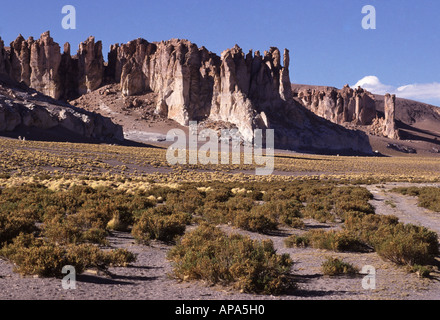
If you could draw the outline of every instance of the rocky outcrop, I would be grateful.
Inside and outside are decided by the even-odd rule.
[[[71,57],[70,50],[70,44],[66,43],[64,46],[64,52],[61,54],[59,45],[50,36],[49,31],[42,34],[39,40],[34,40],[31,36],[27,41],[21,35],[11,43],[9,52],[4,52],[5,60],[9,61],[10,67],[10,71],[0,65],[0,72],[8,74],[13,79],[45,94],[55,99],[71,99],[96,89],[100,87],[104,78],[104,60],[102,54],[102,43],[99,41],[95,43],[94,37],[90,37],[84,42],[79,45],[77,55]]]
[[[102,84],[104,73],[104,61],[102,53],[102,45],[101,41],[95,42],[95,38],[91,36],[84,42],[79,45],[79,49],[76,58],[78,61],[78,90],[79,96],[99,88]]]
[[[147,91],[154,91],[158,95],[156,112],[187,126],[190,120],[202,120],[225,121],[236,125],[245,139],[252,139],[253,131],[261,121],[256,120],[262,112],[268,114],[275,111],[292,96],[288,68],[290,60],[288,50],[285,50],[283,62],[286,66],[281,66],[281,54],[277,48],[272,48],[262,56],[259,52],[244,54],[238,46],[225,51],[219,57],[203,47],[199,48],[189,41],[175,39],[158,43],[149,43],[145,40],[139,39],[125,44],[112,46],[109,55],[109,63],[107,75],[120,82],[123,94],[128,95],[138,94]]]
[[[40,92],[53,98],[58,99],[62,96],[62,91],[59,71],[61,60],[60,46],[52,40],[49,32],[46,32],[41,35],[40,39],[34,41],[30,38],[30,60],[29,67],[31,71],[30,76],[30,87],[35,89]]]
[[[399,139],[399,133],[396,127],[395,115],[396,101],[396,96],[394,95],[386,94],[384,97],[384,111],[385,115],[384,128],[384,136],[388,137],[392,139]]]
[[[120,83],[123,94],[127,96],[139,94],[146,91],[154,91],[158,95],[156,113],[164,115],[184,125],[188,124],[189,119],[197,120],[206,116],[209,112],[212,101],[214,77],[218,73],[219,63],[219,58],[204,48],[200,48],[186,40],[179,40],[175,39],[158,43],[150,43],[142,38],[125,44],[112,46],[109,55],[109,62],[107,76]]]
[[[12,78],[57,99],[71,99],[99,88],[104,82],[119,83],[123,95],[127,97],[152,92],[156,98],[156,112],[186,126],[191,121],[211,120],[231,123],[238,128],[245,141],[252,141],[254,128],[276,129],[276,146],[284,148],[338,150],[344,149],[366,153],[370,152],[366,137],[359,133],[333,125],[330,121],[341,123],[347,121],[366,124],[374,118],[369,94],[360,89],[343,88],[342,94],[331,90],[323,92],[305,92],[301,94],[301,101],[329,121],[321,120],[294,100],[289,76],[290,54],[286,48],[282,55],[278,48],[273,47],[262,54],[258,51],[245,53],[237,45],[225,51],[219,56],[186,40],[175,39],[153,43],[141,39],[111,46],[106,66],[103,61],[102,44],[91,37],[81,44],[76,55],[71,57],[70,44],[65,44],[63,54],[46,31],[39,40],[19,38],[11,44],[10,53],[6,52],[7,60],[11,62],[11,69],[6,71]],[[72,123],[68,111],[58,113],[59,123]],[[89,131],[84,121],[84,129],[77,129],[87,135]]]
[[[8,61],[6,52],[4,48],[4,43],[0,36],[0,75],[4,75],[8,74],[7,68],[8,69],[7,63]]]
[[[34,91],[30,92],[25,90],[13,89],[0,84],[0,132],[9,132],[21,127],[44,129],[63,128],[73,135],[77,135],[82,137],[100,140],[124,140],[123,136],[122,127],[113,123],[109,119],[95,113],[88,112],[57,101]]]
[[[376,96],[361,88],[353,89],[346,85],[343,89],[339,90],[333,87],[301,88],[301,86],[295,87],[294,94],[294,99],[319,116],[324,118],[334,123],[346,126],[364,126],[366,131],[373,135],[384,136],[393,139],[400,139],[395,119],[396,105],[395,101],[396,97],[388,94],[384,97],[384,101],[377,101]]]
[[[27,41],[20,34],[18,38],[11,43],[9,55],[10,69],[9,73],[10,77],[17,81],[37,90],[56,99],[60,98],[63,92],[61,86],[59,69],[61,60],[60,48],[58,44],[53,41],[49,32],[44,32],[39,39],[35,41],[31,36]]]
[[[31,37],[27,42],[22,35],[19,35],[17,39],[13,41],[10,45],[10,51],[11,77],[15,79],[16,81],[25,83],[26,85],[30,86],[30,79],[31,71],[30,64],[31,46],[34,41]]]
[[[297,98],[301,101],[303,105],[316,114],[334,123],[342,125],[349,122],[360,125],[370,125],[376,116],[376,108],[373,94],[361,88],[353,89],[347,85],[341,90],[330,87],[322,89],[307,89],[296,92]]]

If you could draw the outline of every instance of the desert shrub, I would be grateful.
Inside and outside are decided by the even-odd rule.
[[[431,273],[433,270],[432,266],[425,266],[416,264],[412,266],[411,265],[410,272],[416,273],[420,278],[426,278],[430,277]]]
[[[310,240],[308,237],[304,236],[291,235],[284,240],[284,243],[287,248],[300,247],[308,247],[310,244]]]
[[[200,227],[182,237],[179,244],[169,251],[168,257],[173,263],[174,276],[183,280],[204,280],[211,284],[231,285],[237,289],[246,292],[269,294],[280,294],[295,286],[288,274],[293,263],[287,254],[277,255],[272,242],[268,241],[259,242],[240,235],[227,235],[218,228],[208,225],[201,225]]]
[[[165,201],[167,200],[168,196],[168,195],[176,193],[177,195],[180,191],[177,189],[168,187],[156,186],[148,190],[148,194],[154,196],[157,200],[157,198],[161,198]]]
[[[429,253],[428,244],[423,242],[413,242],[411,238],[407,238],[404,234],[397,234],[379,243],[376,247],[376,252],[381,256],[386,259],[399,265],[404,265],[425,264],[429,263],[432,259],[432,257]]]
[[[23,235],[16,237],[12,243],[3,247],[0,251],[0,255],[14,263],[14,271],[24,275],[37,275],[45,277],[60,276],[63,266],[68,264],[65,258],[65,250],[61,247],[49,242],[38,241],[30,235]]]
[[[398,188],[394,188],[391,190],[392,192],[401,193],[402,195],[415,196],[419,196],[421,189],[422,188],[414,187],[400,187]]]
[[[171,193],[167,195],[166,205],[174,209],[172,210],[193,214],[196,210],[198,208],[204,205],[204,199],[200,193],[196,190],[192,189],[186,191],[183,193]]]
[[[263,199],[264,193],[262,191],[256,190],[252,190],[252,192],[249,192],[245,194],[246,197],[250,197],[252,200],[257,201],[262,201]]]
[[[311,218],[323,223],[327,222],[331,222],[335,221],[335,216],[332,212],[333,206],[332,202],[328,199],[322,199],[316,198],[307,203],[303,211],[304,218],[305,217]]]
[[[296,187],[283,188],[281,185],[281,188],[277,187],[273,188],[271,188],[264,193],[262,197],[262,200],[267,202],[277,200],[298,200],[300,196],[300,189]]]
[[[227,223],[233,219],[231,218],[224,202],[206,201],[203,207],[197,208],[195,213],[203,217],[207,222],[216,224]]]
[[[234,196],[223,202],[218,202],[211,200],[206,200],[204,206],[197,209],[196,213],[202,216],[207,222],[216,224],[229,223],[235,224],[236,218],[244,212],[242,211],[248,212],[255,206],[255,202],[250,198],[244,197],[240,197]]]
[[[439,246],[438,237],[436,233],[424,227],[400,223],[396,217],[388,216],[369,215],[364,217],[351,218],[346,221],[345,226],[346,230],[352,234],[355,234],[362,241],[372,246],[380,256],[399,265],[411,265],[418,264],[423,265],[429,263],[439,252]]]
[[[432,261],[433,257],[439,253],[437,233],[427,230],[426,228],[408,224],[409,225],[398,224],[393,227],[383,227],[378,230],[374,242],[375,249],[379,255],[399,265],[410,265],[419,264],[423,265],[428,264]]]
[[[302,225],[299,219],[303,217],[301,211],[303,208],[303,204],[296,200],[273,200],[263,204],[257,208],[255,208],[257,211],[277,221],[282,224],[293,227],[297,227]]]
[[[344,231],[334,231],[314,230],[306,233],[304,237],[308,238],[311,246],[318,249],[322,249],[335,251],[340,252],[365,252],[369,250],[366,244],[352,234],[348,232]]]
[[[254,207],[255,210],[247,211],[241,211],[236,214],[233,224],[238,227],[244,230],[261,233],[267,233],[271,231],[276,230],[278,224],[276,220],[271,217],[266,215],[264,212],[260,212],[258,207]]]
[[[334,276],[346,274],[351,275],[359,273],[359,269],[355,267],[351,264],[345,262],[337,258],[333,258],[329,257],[326,261],[322,263],[321,267],[324,275]]]
[[[93,245],[87,244],[82,244],[80,245],[71,245],[66,248],[65,259],[67,260],[68,264],[74,266],[77,273],[81,273],[88,268],[96,268],[104,270],[110,266],[117,267],[125,267],[130,263],[136,261],[136,256],[132,253],[124,249],[116,249],[108,251],[104,251]]]
[[[344,225],[345,230],[352,234],[364,242],[374,246],[376,239],[380,242],[380,235],[378,238],[378,230],[380,229],[385,233],[387,228],[391,229],[395,227],[399,223],[398,218],[394,216],[372,215],[368,215],[364,216],[351,216],[346,219]]]
[[[292,228],[299,229],[303,229],[305,228],[305,224],[303,220],[301,218],[297,218],[296,217],[292,218],[289,218],[289,220],[282,220],[283,223],[288,226]]]
[[[139,220],[133,225],[132,234],[138,242],[147,244],[151,240],[160,240],[166,242],[171,242],[175,240],[177,236],[181,236],[185,231],[186,225],[188,222],[188,214],[175,214],[171,213],[166,209],[158,207],[159,208],[150,209],[143,213]],[[165,214],[159,210],[164,210]]]
[[[256,205],[254,200],[250,198],[238,196],[236,196],[229,199],[225,202],[225,207],[228,212],[228,213],[232,213],[236,211],[244,210],[245,211],[249,211]]]
[[[51,220],[44,223],[42,227],[42,235],[48,240],[54,243],[63,244],[75,243],[79,243],[83,242],[83,240],[81,228],[74,223],[70,220],[64,219],[64,217],[60,215],[61,216],[55,217]]]
[[[369,190],[363,187],[345,186],[341,186],[343,187],[338,187],[333,189],[332,191],[332,195],[337,198],[339,197],[348,196],[353,200],[362,200],[367,201],[373,199],[373,195],[369,192]]]
[[[9,214],[1,212],[0,215],[0,245],[5,242],[9,242],[13,240],[17,236],[21,233],[31,233],[37,230],[34,219],[18,213],[17,212]]]
[[[14,263],[14,271],[24,275],[37,275],[45,277],[62,277],[62,268],[66,265],[70,265],[74,266],[77,273],[82,273],[85,269],[94,267],[104,269],[110,266],[125,266],[129,263],[135,261],[135,256],[131,253],[125,250],[121,249],[110,251],[104,251],[93,245],[88,244],[61,246],[41,239],[37,239],[32,235],[21,234],[12,241],[12,243],[5,246],[0,250],[0,255]]]
[[[233,195],[230,188],[224,187],[222,188],[217,188],[212,191],[206,193],[206,201],[223,202],[225,202],[229,200]]]
[[[423,207],[436,212],[440,212],[440,188],[428,187],[424,187],[421,191],[418,198],[419,206]]]
[[[105,229],[108,223],[118,212],[117,207],[109,200],[103,200],[99,202],[92,200],[87,200],[84,205],[77,209],[76,213],[69,217],[78,225],[80,225],[84,228],[98,228]]]
[[[374,214],[375,212],[374,208],[368,201],[356,199],[353,199],[348,196],[344,196],[338,198],[335,202],[334,210],[336,215],[337,215],[344,220],[353,215],[357,216],[361,216],[369,214]]]
[[[315,219],[321,222],[331,222],[335,221],[336,217],[340,218],[344,220],[351,215],[359,215],[374,214],[374,207],[368,202],[372,197],[371,193],[364,187],[346,186],[338,187],[330,185],[325,185],[321,187],[315,186],[302,190],[303,194],[299,197],[308,203],[303,211],[304,216]]]

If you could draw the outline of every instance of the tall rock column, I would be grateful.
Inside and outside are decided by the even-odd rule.
[[[28,86],[30,86],[31,70],[30,62],[31,56],[31,47],[34,41],[32,37],[27,41],[22,37],[21,33],[10,45],[11,51],[10,56],[11,66],[11,70],[10,70],[12,78],[19,82],[23,82]]]
[[[62,94],[61,82],[59,75],[59,69],[61,61],[61,57],[60,46],[56,43],[53,40],[50,36],[50,32],[48,31],[41,35],[40,39],[33,42],[30,40],[30,67],[31,71],[30,78],[30,87],[31,87],[39,91],[56,99],[60,98]]]
[[[90,92],[100,87],[102,83],[104,74],[104,63],[102,52],[102,44],[101,40],[95,43],[95,39],[92,35],[84,42],[79,45],[79,49],[77,54],[78,62],[79,75],[78,86],[78,91],[80,95]]]
[[[6,52],[4,48],[4,43],[0,36],[0,74],[7,74],[6,65],[7,57]]]
[[[284,100],[286,101],[291,100],[293,95],[292,92],[290,77],[289,72],[290,61],[290,57],[289,50],[285,48],[284,53],[283,63],[284,67],[282,69],[281,67],[280,76],[280,97]]]
[[[396,104],[395,103],[396,97],[395,95],[391,95],[387,93],[384,97],[384,109],[385,117],[384,132],[384,136],[385,136],[391,139],[400,139],[399,133],[397,127],[396,129],[395,116],[395,108]]]

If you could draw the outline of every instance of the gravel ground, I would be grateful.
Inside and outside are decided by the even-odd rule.
[[[210,287],[202,282],[180,282],[172,278],[172,266],[166,258],[167,251],[172,247],[159,242],[154,242],[149,246],[137,245],[129,233],[114,232],[109,239],[110,246],[114,248],[125,248],[138,255],[137,261],[127,268],[109,268],[109,274],[102,274],[92,270],[77,276],[77,288],[73,290],[63,290],[61,279],[49,279],[28,277],[24,278],[13,272],[13,267],[8,261],[0,260],[0,300],[7,300],[306,300],[363,300],[390,299],[427,300],[440,298],[440,273],[435,273],[432,279],[419,279],[416,274],[409,274],[404,269],[382,260],[374,253],[338,253],[307,248],[286,248],[283,241],[288,235],[301,232],[293,229],[281,229],[276,234],[264,235],[244,231],[227,226],[220,226],[225,232],[238,232],[256,239],[271,239],[279,253],[289,253],[295,262],[292,271],[298,284],[298,289],[286,295],[280,296],[265,296],[241,293],[218,286]],[[367,187],[375,196],[372,202],[378,214],[393,214],[399,217],[403,222],[421,224],[440,233],[440,222],[439,215],[418,207],[415,199],[388,192],[398,184],[387,184],[384,188],[378,185]],[[334,277],[324,276],[321,271],[321,263],[329,256],[340,258],[360,268],[369,265],[376,269],[376,290],[366,290],[361,286],[365,275],[360,275],[353,277]],[[335,228],[333,224],[320,224],[311,220],[306,220],[306,225],[310,228]],[[386,200],[394,201],[396,208],[387,204]]]

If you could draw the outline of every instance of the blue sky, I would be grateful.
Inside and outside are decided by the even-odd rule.
[[[440,0],[274,0],[270,1],[254,0],[193,0],[169,1],[133,0],[123,1],[47,0],[43,1],[27,0],[15,0],[2,3],[0,14],[0,35],[7,45],[21,33],[25,37],[37,36],[49,29],[54,40],[62,45],[70,41],[73,53],[80,42],[92,35],[103,42],[104,51],[107,52],[111,44],[125,42],[141,37],[151,41],[167,40],[171,38],[185,38],[218,54],[237,43],[246,51],[250,49],[263,51],[272,46],[289,49],[291,53],[291,80],[295,83],[314,84],[341,87],[345,84],[361,84],[368,89],[381,93],[389,91],[401,96],[440,105]],[[62,15],[61,10],[64,5],[74,5],[77,12],[76,30],[64,30],[61,26]],[[364,30],[360,24],[364,16],[361,11],[364,5],[375,5],[377,23],[376,30]]]

